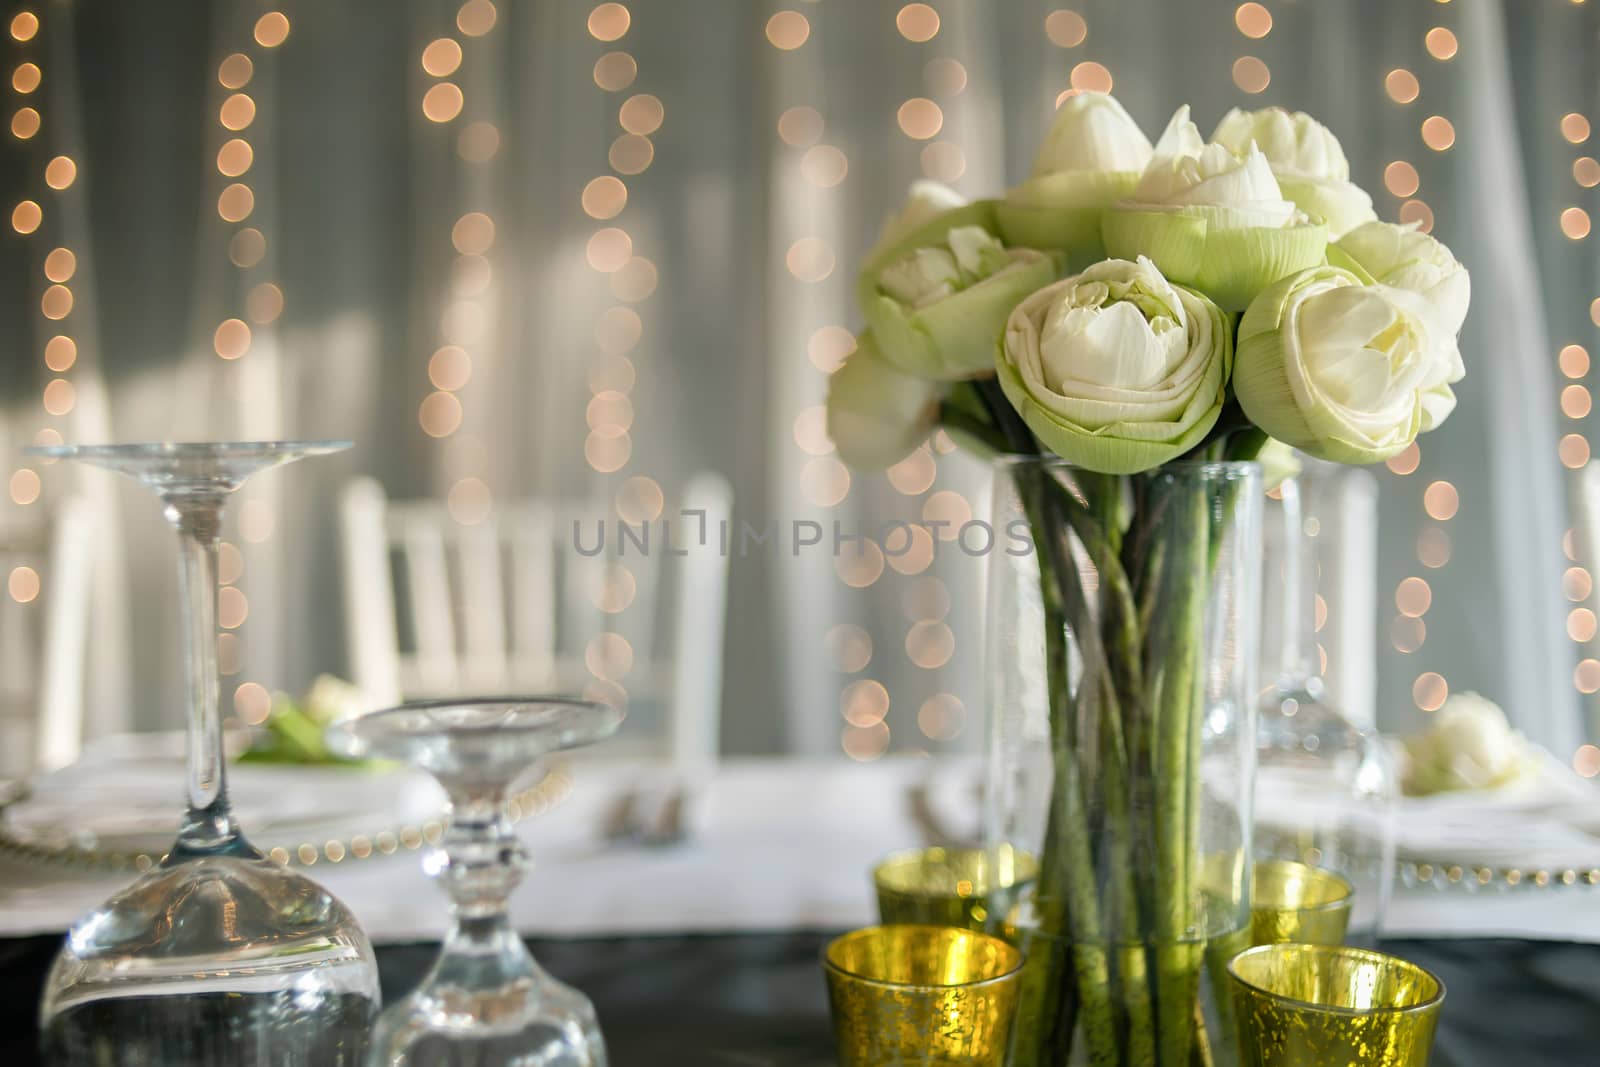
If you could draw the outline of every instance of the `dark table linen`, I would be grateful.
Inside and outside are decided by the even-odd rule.
[[[530,941],[535,954],[552,974],[586,991],[596,1003],[614,1067],[823,1067],[834,1062],[819,955],[830,934],[809,932],[752,935],[697,935]],[[1476,939],[1393,941],[1385,949],[1431,969],[1445,981],[1448,990],[1432,1067],[1567,1067],[1600,1063],[1600,945]],[[13,1067],[36,1063],[36,1010],[45,975],[59,938],[0,939],[0,1064]],[[377,951],[385,1002],[401,997],[418,982],[437,952],[433,944],[383,946]]]

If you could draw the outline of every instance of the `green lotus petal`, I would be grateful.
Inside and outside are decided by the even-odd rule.
[[[1067,272],[1077,271],[1105,257],[1100,223],[1106,208],[1131,193],[1139,178],[1135,172],[1081,172],[1054,173],[1033,178],[1013,188],[994,208],[1001,238],[1009,245],[1065,252]]]
[[[1105,247],[1111,257],[1133,260],[1142,254],[1153,261],[1164,276],[1173,281],[1188,284],[1202,272],[1206,252],[1207,222],[1203,217],[1177,212],[1149,212],[1113,207],[1104,216],[1102,230]]]
[[[1349,285],[1362,285],[1361,278],[1341,268],[1326,266],[1284,278],[1267,288],[1252,302],[1240,322],[1232,386],[1243,411],[1255,425],[1274,438],[1318,458],[1344,464],[1367,464],[1387,460],[1405,449],[1421,430],[1424,410],[1420,400],[1413,404],[1408,419],[1378,446],[1339,416],[1333,406],[1289,372],[1289,356],[1285,347],[1285,330],[1292,297],[1306,284],[1335,278]]]
[[[1324,262],[1327,245],[1327,226],[1318,220],[1290,227],[1224,226],[1216,223],[1239,221],[1245,215],[1225,209],[1202,207],[1180,207],[1170,211],[1150,211],[1127,206],[1107,211],[1102,227],[1106,250],[1114,257],[1132,259],[1143,253],[1171,280],[1199,290],[1227,311],[1246,309],[1257,294],[1280,279]]]
[[[874,337],[869,332],[858,337],[856,349],[830,377],[826,405],[827,432],[844,463],[862,470],[879,470],[889,467],[914,451],[935,427],[942,387],[921,378],[905,374],[884,359]]]
[[[1007,317],[1020,300],[1056,279],[1059,261],[1052,255],[1027,249],[1012,250],[1013,264],[1004,270],[921,309],[913,309],[882,293],[863,305],[865,316],[884,358],[905,373],[942,381],[963,379],[992,372],[995,339],[1002,333]]]
[[[1256,461],[1261,465],[1262,471],[1263,490],[1272,491],[1285,481],[1299,475],[1304,468],[1297,451],[1285,443],[1274,438],[1269,438],[1256,455]]]
[[[1327,246],[1326,255],[1328,265],[1345,270],[1356,276],[1362,283],[1367,285],[1376,284],[1376,279],[1340,245],[1336,243],[1332,243]]]
[[[1335,240],[1363,223],[1377,219],[1370,195],[1353,183],[1280,176],[1278,180],[1283,196],[1309,215],[1325,220],[1330,240]]]
[[[977,226],[992,234],[997,234],[993,199],[975,202],[940,213],[896,239],[874,249],[865,260],[857,277],[856,292],[858,303],[864,315],[870,315],[869,308],[883,295],[879,285],[879,276],[885,268],[920,248],[943,244],[950,230],[961,226]]]
[[[1007,397],[1042,444],[1073,465],[1102,474],[1132,474],[1147,471],[1175,459],[1199,444],[1214,426],[1222,407],[1222,393],[1203,419],[1195,420],[1186,431],[1165,440],[1152,440],[1140,437],[1141,426],[1134,424],[1116,424],[1091,431],[1059,417],[1033,399],[1013,366],[1000,364],[998,379]]]

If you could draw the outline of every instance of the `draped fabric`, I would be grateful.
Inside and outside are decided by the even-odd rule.
[[[932,174],[977,197],[1024,177],[1062,90],[1111,87],[1152,138],[1180,102],[1208,129],[1228,107],[1274,104],[1311,111],[1334,129],[1381,215],[1429,224],[1471,269],[1476,300],[1461,343],[1469,371],[1454,416],[1381,476],[1375,707],[1384,727],[1413,729],[1449,690],[1478,689],[1503,703],[1519,728],[1567,758],[1588,732],[1583,691],[1599,688],[1588,564],[1569,532],[1568,473],[1588,459],[1588,362],[1600,309],[1593,237],[1598,5],[1567,0],[1265,0],[940,0],[924,6],[868,0],[636,0],[625,5],[556,0],[96,3],[44,0],[7,24],[6,69],[36,64],[6,92],[13,131],[0,155],[8,203],[31,202],[0,241],[4,385],[0,430],[7,468],[41,475],[38,500],[13,479],[10,508],[23,516],[75,491],[93,499],[100,519],[90,664],[92,730],[174,725],[182,707],[168,536],[142,490],[19,456],[41,432],[77,439],[325,437],[356,441],[353,451],[260,477],[231,508],[226,688],[296,689],[320,671],[345,672],[334,498],[347,478],[370,472],[396,497],[444,497],[459,521],[474,522],[501,500],[538,494],[600,496],[627,514],[661,514],[695,470],[719,470],[734,482],[738,519],[777,536],[733,559],[723,741],[731,751],[879,752],[977,747],[981,733],[982,562],[955,541],[885,529],[890,522],[960,521],[986,511],[985,471],[940,440],[888,475],[847,473],[830,454],[820,420],[827,371],[848,348],[854,268],[913,178]]]

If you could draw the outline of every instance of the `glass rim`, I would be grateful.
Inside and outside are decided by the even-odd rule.
[[[1107,477],[1129,477],[1139,474],[1157,474],[1165,471],[1215,473],[1245,473],[1262,468],[1258,460],[1227,460],[1175,459],[1140,472],[1124,475],[1107,475],[1082,466],[1055,454],[1000,453],[990,459],[990,466],[1001,469],[1011,469],[1034,466],[1075,471]]]
[[[1300,943],[1279,943],[1251,947],[1237,954],[1229,960],[1227,970],[1232,979],[1252,992],[1294,1009],[1353,1017],[1397,1016],[1428,1012],[1437,1008],[1446,997],[1446,985],[1439,976],[1423,966],[1390,954],[1346,945],[1316,945]],[[1290,947],[1331,957],[1340,956],[1386,967],[1398,966],[1424,976],[1435,985],[1431,995],[1412,1005],[1359,1008],[1317,1003],[1308,1001],[1269,989],[1241,975],[1236,967],[1241,960],[1279,953]]]
[[[481,725],[441,726],[437,729],[398,733],[385,732],[375,735],[361,728],[363,723],[384,726],[372,720],[389,720],[403,715],[451,709],[543,709],[559,711],[598,713],[595,723],[582,733],[585,739],[558,746],[553,751],[580,746],[608,737],[622,721],[622,713],[611,705],[577,697],[554,695],[508,695],[458,698],[438,698],[409,702],[342,717],[325,728],[328,738],[341,748],[370,746],[387,738],[402,737],[420,738],[461,732],[530,735],[550,730],[551,722],[503,722]]]
[[[1304,912],[1316,913],[1351,908],[1356,890],[1350,881],[1338,873],[1292,860],[1265,860],[1253,865],[1252,874],[1252,891],[1250,905],[1251,909],[1279,913]],[[1302,867],[1319,875],[1325,880],[1341,887],[1342,893],[1333,899],[1314,904],[1288,905],[1258,904],[1254,892],[1254,868],[1265,865],[1290,865]]]
[[[1026,958],[1021,950],[1003,939],[985,932],[958,927],[923,924],[881,924],[850,931],[830,941],[823,949],[822,958],[825,971],[844,979],[878,989],[935,994],[953,990],[977,990],[1014,980],[1020,976]],[[849,941],[866,939],[890,930],[911,930],[949,933],[995,943],[1006,951],[1008,964],[1002,972],[990,977],[963,982],[936,983],[922,982],[906,982],[875,978],[835,963],[832,957],[835,949]]]
[[[87,458],[167,457],[181,459],[198,459],[250,456],[268,456],[292,453],[306,456],[348,450],[354,442],[346,440],[281,440],[277,441],[242,441],[208,442],[198,441],[28,445],[22,450],[25,455],[62,459]]]
[[[1030,881],[1037,876],[1037,860],[1029,853],[1010,844],[962,847],[941,845],[897,850],[882,857],[871,870],[876,888],[909,895],[924,895],[916,889],[886,881],[885,876],[917,866],[947,864],[965,857],[981,857],[986,860],[992,859],[998,864],[1010,862],[1015,876],[1010,880],[989,885],[984,889],[999,889],[1012,888]],[[1003,849],[1009,851],[1009,860],[999,858]],[[973,893],[980,891],[975,882]]]

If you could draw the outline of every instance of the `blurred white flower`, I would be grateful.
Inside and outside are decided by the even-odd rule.
[[[1407,792],[1420,795],[1449,791],[1493,789],[1510,783],[1534,769],[1524,737],[1512,729],[1501,707],[1475,692],[1452,694],[1435,714],[1429,730],[1405,741],[1409,764],[1406,782]]]

